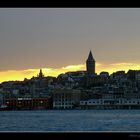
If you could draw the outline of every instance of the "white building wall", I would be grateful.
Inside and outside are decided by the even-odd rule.
[[[130,99],[132,100],[123,99],[111,100],[113,99],[108,100],[110,99],[95,99],[91,100],[85,101],[80,101],[80,105],[113,105],[109,103],[111,102],[109,101],[114,101],[117,106],[117,104],[120,105],[136,105],[140,104],[140,99]]]

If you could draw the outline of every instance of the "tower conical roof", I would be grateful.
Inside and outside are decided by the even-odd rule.
[[[87,61],[95,61],[95,59],[94,59],[91,51],[90,49],[89,55]]]
[[[42,69],[40,69],[39,76],[39,77],[43,77]]]

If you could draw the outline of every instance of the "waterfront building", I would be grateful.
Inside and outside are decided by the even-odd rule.
[[[80,90],[68,89],[55,89],[53,92],[53,108],[56,109],[71,109],[77,106],[79,106],[80,98],[80,92],[81,94]]]
[[[49,97],[45,97],[43,98],[7,98],[5,101],[6,106],[7,104],[8,109],[23,110],[29,110],[36,109],[34,110],[39,109],[51,109],[52,107],[52,99]]]
[[[80,101],[80,108],[83,109],[140,109],[140,99],[130,99],[121,98],[117,99],[93,99]]]

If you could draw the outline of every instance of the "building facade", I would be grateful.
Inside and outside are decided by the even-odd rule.
[[[48,97],[44,98],[7,98],[5,102],[6,106],[9,108],[7,109],[20,110],[29,110],[36,109],[34,110],[39,109],[51,109],[52,107],[52,103],[51,98],[47,98]]]
[[[80,92],[81,94],[80,90],[66,89],[55,89],[53,92],[53,108],[56,109],[71,109],[77,107],[75,106],[79,106],[80,100]]]
[[[83,109],[140,109],[140,99],[127,99],[123,98],[115,99],[111,98],[113,99],[109,98],[111,99],[92,99],[88,100],[80,101],[80,108]]]

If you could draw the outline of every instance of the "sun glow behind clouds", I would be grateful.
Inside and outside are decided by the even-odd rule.
[[[37,69],[18,70],[1,71],[0,74],[0,82],[12,80],[20,80],[20,81],[24,80],[24,78],[30,79],[31,77],[36,76],[37,76],[37,73],[38,75],[40,69],[37,68]],[[122,70],[126,71],[126,73],[129,69],[136,70],[140,70],[140,64],[134,63],[120,63],[110,64],[106,64],[96,63],[96,70],[97,74],[98,74],[103,71],[106,71],[110,73],[110,74],[117,71]],[[54,69],[56,68],[42,68],[43,74],[46,76],[52,76],[57,77],[59,74],[71,71],[75,71],[86,70],[86,64],[81,64],[77,65],[71,65],[64,67]]]
[[[13,80],[17,80],[21,81],[25,79],[23,78],[27,78],[28,79],[34,76],[38,76],[36,75],[39,73],[40,69],[28,69],[26,70],[14,70],[4,71],[0,72],[0,82]],[[59,74],[64,73],[70,71],[74,71],[85,70],[85,64],[80,64],[78,65],[70,65],[65,67],[59,68],[42,68],[42,71],[45,76],[52,76],[57,77]]]
[[[117,71],[121,71],[122,70],[126,72],[131,69],[132,70],[140,70],[140,64],[138,63],[115,63],[113,64],[101,64],[98,66],[97,67],[97,73],[99,73],[103,71],[106,71],[110,73],[110,74]]]

